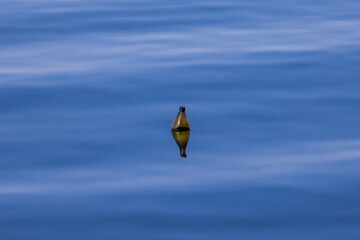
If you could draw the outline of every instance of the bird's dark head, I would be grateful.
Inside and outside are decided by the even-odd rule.
[[[185,112],[185,107],[184,106],[180,106],[179,111],[181,112]]]

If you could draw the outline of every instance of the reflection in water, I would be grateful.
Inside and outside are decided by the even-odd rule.
[[[174,139],[178,145],[180,149],[180,153],[181,157],[187,157],[186,154],[186,148],[190,135],[190,131],[180,131],[172,130],[172,135]]]
[[[174,120],[171,128],[172,130],[172,135],[174,139],[178,145],[180,149],[180,153],[181,157],[186,157],[186,148],[190,135],[190,126],[188,118],[185,112],[185,107],[181,106],[179,109],[179,113],[177,115]]]

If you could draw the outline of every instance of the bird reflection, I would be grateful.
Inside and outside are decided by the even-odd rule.
[[[186,152],[186,148],[189,140],[190,134],[190,126],[189,121],[185,112],[185,107],[181,106],[179,109],[179,113],[177,115],[174,120],[171,128],[173,137],[179,147],[181,157],[187,157]]]
[[[180,152],[181,157],[187,157],[186,153],[186,149],[187,145],[190,135],[190,131],[180,131],[172,130],[172,135],[178,146],[179,146]]]

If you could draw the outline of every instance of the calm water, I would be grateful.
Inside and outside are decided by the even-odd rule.
[[[218,0],[190,1],[155,0],[151,1],[88,1],[2,0],[0,6],[0,240],[98,239],[153,240],[223,240],[254,239],[295,240],[314,239],[319,240],[360,239],[360,13],[360,2],[355,0],[299,1],[222,1]],[[178,148],[171,135],[170,127],[180,105],[185,105],[192,129],[187,151],[188,158],[180,158]]]

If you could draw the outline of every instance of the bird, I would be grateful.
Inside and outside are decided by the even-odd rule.
[[[186,148],[189,140],[190,134],[190,124],[187,116],[185,112],[185,108],[184,106],[180,106],[179,111],[173,122],[171,127],[172,133],[172,135],[180,150],[180,156],[183,157],[187,157],[186,152]]]
[[[172,124],[171,129],[177,131],[189,131],[190,129],[190,124],[187,116],[185,112],[185,107],[180,105],[179,112],[175,118]]]

